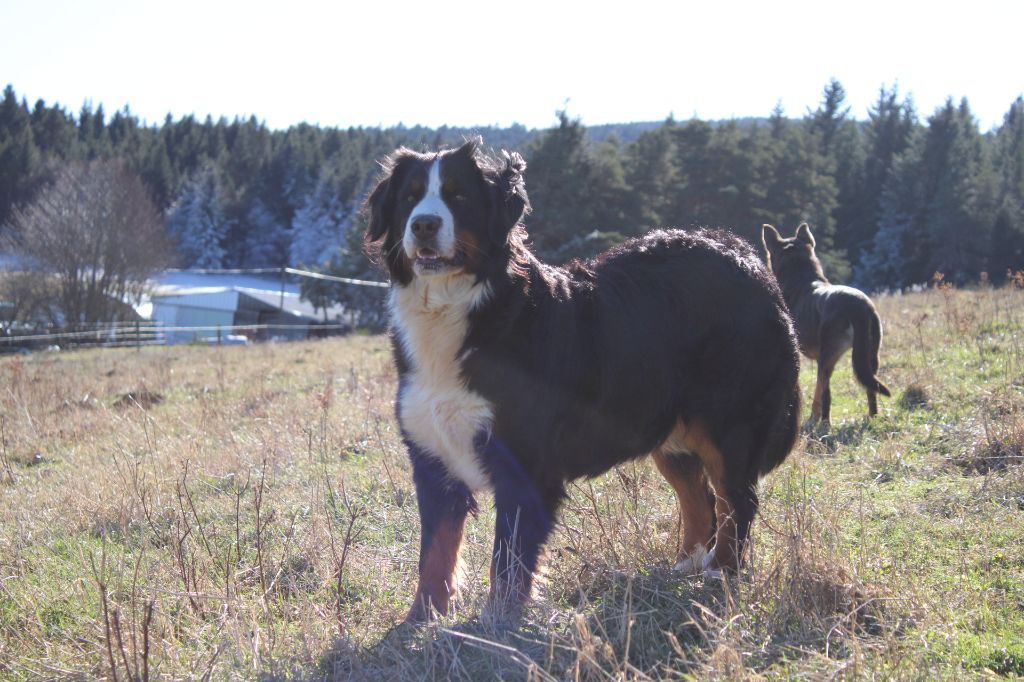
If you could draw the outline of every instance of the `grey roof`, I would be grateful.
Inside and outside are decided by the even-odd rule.
[[[297,295],[290,295],[286,293],[283,298],[283,308],[281,294],[244,289],[237,289],[240,295],[254,300],[260,303],[267,309],[277,310],[282,309],[284,313],[301,318],[308,318],[312,321],[323,321],[323,311],[315,308],[309,301],[303,300]],[[338,317],[345,311],[341,305],[333,305],[327,309],[327,319],[330,320]]]

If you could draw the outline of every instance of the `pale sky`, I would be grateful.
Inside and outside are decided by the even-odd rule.
[[[818,105],[825,84],[834,76],[845,86],[852,115],[863,120],[881,85],[898,84],[901,94],[911,93],[923,120],[948,98],[967,97],[983,131],[999,124],[1015,98],[1024,92],[1024,2],[1016,0],[944,3],[864,0],[837,2],[651,2],[647,0],[577,3],[554,0],[321,2],[88,0],[0,0],[0,88],[11,83],[20,97],[60,104],[76,114],[86,100],[103,105],[108,115],[125,106],[149,123],[160,123],[166,115],[256,116],[275,129],[305,121],[326,126],[426,125],[550,127],[562,107],[588,125],[646,120],[767,116],[779,101],[788,115],[798,117]]]

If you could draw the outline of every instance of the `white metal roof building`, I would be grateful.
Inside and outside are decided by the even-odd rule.
[[[190,273],[171,272],[156,279],[150,298],[151,318],[167,330],[164,335],[168,344],[218,339],[227,334],[243,334],[251,339],[299,339],[308,337],[312,329],[329,321],[338,321],[344,311],[339,305],[324,310],[316,310],[309,302],[300,300],[297,286],[286,282],[283,286],[272,279],[257,278],[250,275],[202,275]]]

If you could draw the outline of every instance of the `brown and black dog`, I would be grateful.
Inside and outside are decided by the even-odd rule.
[[[424,154],[401,148],[386,160],[380,182],[367,199],[368,241],[389,271],[393,349],[398,372],[397,417],[409,454],[421,521],[419,584],[407,620],[420,621],[447,612],[458,588],[459,553],[467,517],[476,509],[475,494],[490,490],[496,510],[491,570],[491,603],[500,610],[528,599],[542,550],[553,529],[570,480],[596,476],[621,463],[650,455],[678,495],[684,530],[677,568],[688,573],[737,570],[758,505],[757,480],[785,460],[799,431],[798,350],[794,331],[777,283],[748,243],[725,231],[659,230],[629,241],[593,259],[557,267],[542,263],[529,251],[523,218],[529,209],[524,177],[526,163],[518,154],[486,155],[471,141],[457,149]]]
[[[776,277],[796,327],[800,349],[804,355],[817,361],[817,380],[812,407],[812,420],[828,423],[830,419],[830,378],[840,357],[852,347],[852,361],[855,378],[866,389],[869,417],[877,414],[877,394],[891,396],[890,391],[877,377],[882,330],[879,316],[870,298],[860,290],[845,286],[831,284],[825,276],[820,262],[815,255],[815,239],[805,222],[799,226],[793,238],[782,238],[773,226],[764,224],[762,236],[770,267]]]

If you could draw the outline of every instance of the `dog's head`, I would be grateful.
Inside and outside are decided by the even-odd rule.
[[[520,154],[503,152],[497,159],[478,152],[478,140],[470,140],[457,149],[423,155],[404,148],[395,151],[383,164],[384,174],[366,201],[365,208],[369,218],[366,242],[371,251],[379,253],[394,283],[405,286],[415,278],[468,275],[481,278],[502,259],[508,260],[513,233],[522,231],[519,222],[530,207],[523,178],[526,165]]]
[[[769,267],[778,277],[787,272],[812,267],[821,268],[814,251],[816,242],[807,223],[802,223],[797,229],[795,235],[790,238],[783,238],[772,225],[764,224],[762,230],[762,238],[766,250]]]

